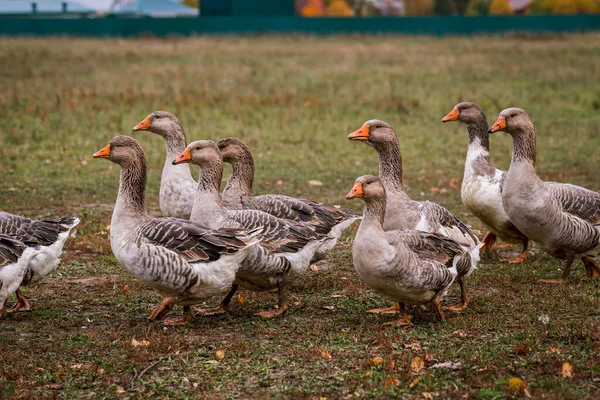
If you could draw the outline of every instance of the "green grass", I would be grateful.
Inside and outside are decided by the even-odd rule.
[[[253,149],[257,163],[256,193],[285,193],[338,204],[359,211],[362,204],[343,200],[357,176],[378,172],[375,151],[345,138],[367,119],[378,118],[392,124],[402,143],[406,186],[413,199],[434,199],[480,230],[483,226],[460,205],[460,181],[466,149],[466,128],[456,123],[440,124],[440,119],[460,100],[476,101],[486,110],[491,124],[501,109],[514,105],[528,110],[538,130],[538,172],[544,179],[571,182],[599,191],[600,140],[600,35],[456,38],[362,37],[228,37],[152,40],[4,39],[0,40],[0,209],[33,217],[69,214],[82,216],[78,237],[69,242],[61,267],[46,281],[25,291],[32,299],[33,311],[5,317],[0,323],[0,397],[53,398],[144,398],[151,396],[222,398],[383,398],[387,397],[492,399],[523,396],[525,392],[508,388],[511,376],[525,381],[533,398],[600,398],[600,299],[598,282],[582,283],[583,269],[576,263],[570,284],[545,286],[536,279],[559,277],[562,264],[534,248],[535,255],[523,266],[511,266],[498,262],[501,254],[518,248],[506,248],[486,256],[468,283],[473,299],[468,309],[440,324],[430,310],[415,309],[415,327],[404,330],[382,327],[390,318],[365,313],[386,303],[358,280],[352,268],[350,231],[323,267],[296,281],[289,293],[294,304],[283,318],[266,321],[252,315],[275,302],[275,294],[242,292],[246,302],[235,301],[226,317],[195,319],[188,328],[172,329],[145,320],[161,298],[125,273],[111,255],[107,232],[118,183],[118,166],[90,156],[117,134],[131,134],[131,128],[153,110],[164,109],[178,114],[190,140],[238,136]],[[149,157],[148,209],[157,213],[160,172],[165,158],[163,140],[147,133],[136,133]],[[511,143],[507,134],[492,137],[492,159],[502,169],[509,166]],[[458,370],[428,369],[433,363],[460,362]],[[423,357],[426,368],[416,373],[410,368],[413,357]],[[566,361],[573,365],[573,378],[562,378],[560,368]],[[380,366],[367,365],[376,355],[385,359]],[[149,341],[149,346],[132,347],[132,339]],[[308,186],[308,180],[322,180],[322,187]],[[538,320],[543,314],[551,318],[546,326]],[[226,351],[223,360],[215,357],[218,350]],[[140,379],[131,379],[150,366]]]

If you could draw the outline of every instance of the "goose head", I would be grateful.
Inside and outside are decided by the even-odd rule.
[[[216,143],[210,140],[198,140],[200,141],[195,141],[189,144],[184,151],[180,153],[178,157],[173,162],[174,165],[185,163],[190,163],[201,167],[217,163],[222,163],[222,157]]]
[[[531,129],[533,125],[529,116],[523,109],[512,107],[514,108],[508,108],[500,112],[499,117],[488,132],[491,133],[502,131],[506,132],[513,136],[520,134],[520,133]]]
[[[216,144],[221,153],[222,158],[224,162],[232,163],[243,159],[245,155],[250,154],[249,148],[240,139],[234,138],[227,138],[219,140]]]
[[[133,128],[133,131],[149,131],[164,137],[170,136],[174,132],[180,130],[181,126],[179,121],[175,115],[166,111],[155,111],[150,114]]]
[[[348,135],[349,140],[365,142],[367,145],[374,146],[397,142],[397,138],[391,126],[383,121],[374,119],[367,121],[357,130]]]
[[[375,199],[385,198],[386,194],[383,184],[379,178],[375,176],[369,175],[365,175],[356,179],[354,185],[349,193],[347,194],[346,199],[350,200],[351,199],[361,198],[365,201],[369,201]]]
[[[137,140],[129,136],[115,136],[107,146],[93,154],[93,158],[105,158],[123,167],[131,163],[135,163],[146,158],[144,151]]]
[[[441,122],[460,121],[468,124],[471,123],[477,123],[485,120],[485,115],[483,111],[477,104],[470,102],[461,102],[456,105],[446,116],[441,119]]]

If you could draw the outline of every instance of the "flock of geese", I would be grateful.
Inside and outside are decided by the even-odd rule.
[[[447,209],[431,201],[413,201],[403,189],[400,143],[391,126],[381,120],[368,120],[347,139],[363,142],[377,151],[379,158],[379,177],[367,175],[357,178],[346,199],[362,199],[365,204],[362,218],[339,207],[282,195],[253,196],[254,161],[249,148],[240,139],[200,140],[187,144],[185,133],[175,115],[162,111],[153,112],[132,129],[159,134],[165,141],[167,154],[160,187],[161,218],[151,217],[145,209],[146,156],[138,141],[130,136],[116,136],[92,157],[107,159],[120,166],[120,185],[111,221],[110,242],[115,257],[129,273],[157,291],[164,298],[148,319],[160,320],[176,305],[183,305],[183,317],[164,320],[169,325],[187,324],[195,315],[225,314],[238,286],[254,291],[278,290],[278,305],[258,314],[269,319],[287,311],[285,287],[333,249],[342,232],[357,220],[362,219],[353,243],[353,261],[358,277],[394,306],[369,312],[401,316],[390,325],[412,325],[405,305],[429,304],[443,321],[442,297],[456,280],[461,288],[461,300],[444,308],[458,312],[468,305],[467,278],[477,267],[480,251],[490,251],[498,237],[504,241],[524,245],[519,257],[503,261],[516,264],[527,261],[529,240],[535,241],[549,254],[566,262],[562,279],[544,281],[552,284],[566,281],[575,258],[582,259],[588,280],[600,276],[600,267],[594,257],[600,249],[600,194],[578,186],[542,181],[536,174],[536,131],[530,118],[522,108],[505,108],[490,129],[480,106],[467,102],[457,104],[441,121],[461,121],[467,124],[468,148],[461,190],[462,203],[490,229],[481,241]],[[0,214],[0,313],[30,310],[28,299],[20,292],[20,286],[39,281],[58,266],[63,245],[79,221],[75,216],[39,221],[4,212]],[[490,159],[489,133],[505,131],[513,138],[512,162],[508,171],[497,170]],[[195,305],[225,293],[219,307],[209,309],[191,309]],[[232,174],[221,194],[220,189],[224,162],[232,164]],[[197,165],[201,171],[198,183],[193,179],[189,164]],[[17,302],[8,310],[6,306],[8,297],[16,292]]]

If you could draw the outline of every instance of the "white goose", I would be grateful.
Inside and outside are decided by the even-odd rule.
[[[541,245],[545,251],[557,258],[566,260],[565,269],[560,280],[541,280],[547,283],[564,283],[568,278],[574,258],[581,258],[587,273],[586,279],[593,279],[600,276],[600,267],[594,258],[600,251],[600,194],[596,192],[574,185],[542,181],[535,172],[536,154],[536,131],[528,114],[520,108],[509,108],[502,111],[489,132],[505,131],[511,135],[513,140],[513,150],[511,164],[505,180],[502,192],[502,200],[505,211],[516,227],[528,237]]]
[[[344,230],[360,217],[338,207],[283,195],[275,194],[268,194],[256,196],[252,195],[255,168],[252,154],[247,145],[237,138],[226,138],[217,142],[223,161],[232,164],[232,172],[223,191],[222,197],[223,205],[229,209],[252,209],[259,210],[280,218],[310,226],[318,233],[327,235],[329,239],[320,246],[313,258],[312,263],[324,258],[334,247]]]
[[[162,173],[160,189],[160,208],[163,216],[189,219],[196,191],[196,183],[190,171],[189,165],[173,165],[172,162],[187,145],[185,133],[175,114],[164,111],[155,111],[150,114],[133,128],[133,131],[149,131],[159,135],[164,139],[166,147],[166,159]]]
[[[306,272],[314,254],[326,237],[318,234],[308,226],[289,222],[258,210],[229,210],[223,206],[219,193],[219,186],[222,178],[223,162],[219,149],[213,141],[203,140],[190,143],[173,163],[190,162],[201,167],[197,192],[190,220],[204,224],[214,229],[225,227],[241,227],[251,229],[259,227],[263,229],[260,245],[254,247],[238,271],[234,286],[218,308],[205,311],[211,314],[224,313],[231,298],[239,286],[256,291],[263,291],[277,288],[279,293],[278,307],[258,314],[263,317],[270,318],[280,315],[285,312],[288,306],[285,297],[284,286]]]
[[[514,259],[502,259],[512,264],[523,263],[529,256],[528,248],[529,240],[525,235],[516,228],[507,215],[502,204],[502,188],[506,175],[506,171],[496,169],[490,159],[488,126],[484,112],[477,104],[469,102],[463,102],[458,104],[443,118],[441,122],[458,121],[467,123],[468,137],[468,148],[461,190],[461,199],[466,208],[481,220],[489,230],[484,237],[482,251],[488,251],[492,249],[497,237],[508,243],[521,243],[523,247],[522,253]]]
[[[352,190],[347,194],[347,199],[362,198],[365,202],[363,218],[353,243],[353,259],[355,268],[360,278],[384,298],[397,304],[386,312],[400,311],[402,317],[391,325],[411,325],[411,317],[406,314],[404,304],[422,304],[431,303],[439,317],[444,321],[444,315],[441,308],[441,299],[456,277],[459,270],[467,270],[474,267],[475,260],[471,258],[467,250],[455,241],[437,234],[414,230],[383,230],[386,207],[386,194],[384,186],[379,178],[367,175],[357,179]]]
[[[0,212],[0,234],[7,235],[14,235],[34,241],[39,245],[39,252],[28,264],[20,286],[24,286],[39,282],[58,267],[64,244],[74,228],[81,221],[77,217],[63,217],[52,220],[34,220],[5,212]],[[8,312],[27,311],[31,308],[27,298],[19,288],[16,292],[17,302]]]
[[[107,146],[94,154],[94,158],[105,158],[121,166],[121,173],[119,190],[111,222],[110,241],[114,256],[128,272],[159,292],[165,298],[150,316],[150,320],[160,319],[170,311],[174,304],[184,305],[184,315],[182,319],[167,320],[166,324],[177,325],[187,323],[193,316],[190,306],[227,291],[233,282],[241,261],[247,256],[260,230],[230,229],[210,230],[186,220],[171,218],[152,218],[145,209],[146,161],[144,151],[135,139],[125,136],[115,136]]]
[[[383,226],[384,230],[418,230],[435,233],[453,239],[462,245],[470,252],[473,263],[467,268],[463,269],[459,268],[457,280],[461,289],[461,300],[457,303],[449,306],[447,310],[456,311],[464,310],[468,303],[468,294],[466,288],[466,278],[476,269],[476,265],[479,260],[479,250],[482,245],[469,228],[443,207],[431,201],[415,201],[408,196],[403,188],[402,159],[400,147],[398,139],[390,125],[380,120],[368,120],[360,128],[347,136],[349,140],[363,142],[376,150],[379,157],[379,176],[385,188],[387,198],[385,215]],[[388,310],[379,310],[386,313]]]

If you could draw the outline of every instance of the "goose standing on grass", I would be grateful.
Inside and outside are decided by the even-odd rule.
[[[39,282],[58,267],[64,244],[74,228],[81,221],[77,217],[63,217],[52,220],[33,220],[5,212],[0,212],[0,234],[11,236],[15,235],[35,241],[40,247],[39,252],[28,263],[20,286],[25,286],[29,284]],[[21,292],[20,287],[16,290],[17,302],[8,312],[27,311],[31,308],[27,297]]]
[[[10,235],[0,234],[0,319],[7,311],[6,304],[9,296],[18,289],[28,268],[29,264],[34,257],[40,253],[37,241],[26,233],[20,232],[16,235]]]
[[[236,138],[226,138],[217,142],[223,161],[232,164],[232,174],[228,180],[222,195],[223,205],[229,209],[253,209],[263,211],[276,217],[311,226],[317,233],[324,234],[329,237],[319,248],[313,258],[312,263],[321,260],[332,250],[344,230],[361,217],[333,206],[314,202],[309,200],[274,194],[268,194],[257,196],[253,196],[252,192],[255,168],[254,160],[249,148],[240,140]]]
[[[489,230],[484,237],[482,251],[491,251],[497,237],[506,242],[515,243],[521,243],[523,247],[522,253],[517,258],[501,260],[514,264],[522,263],[529,257],[528,249],[529,239],[515,227],[504,210],[501,193],[506,171],[496,169],[490,159],[488,126],[484,112],[477,104],[469,102],[460,102],[442,120],[442,122],[459,121],[467,124],[468,138],[468,148],[461,190],[461,199],[466,208],[483,222]]]
[[[347,136],[349,140],[363,142],[376,150],[379,156],[379,176],[385,188],[387,198],[383,228],[387,230],[417,230],[434,233],[453,239],[462,245],[470,252],[473,262],[465,269],[458,268],[458,280],[461,290],[461,300],[457,303],[449,306],[448,311],[461,311],[468,305],[468,294],[466,288],[466,278],[474,270],[479,259],[479,250],[482,245],[469,228],[443,207],[431,201],[416,201],[411,199],[403,189],[402,160],[399,142],[391,126],[381,120],[368,120],[360,128]],[[390,309],[377,309],[372,312],[388,312]]]
[[[224,313],[238,285],[254,291],[264,291],[277,288],[279,295],[277,308],[259,313],[261,317],[270,318],[280,315],[285,312],[288,306],[285,296],[284,286],[306,271],[315,252],[325,239],[308,226],[292,223],[258,210],[229,210],[223,206],[219,191],[223,170],[223,161],[219,150],[214,141],[206,140],[192,142],[178,157],[173,163],[189,162],[199,166],[201,170],[196,197],[190,220],[204,224],[213,229],[224,227],[241,227],[251,229],[258,227],[263,229],[260,246],[255,246],[238,271],[234,285],[219,307],[204,311],[205,316]]]
[[[183,128],[174,114],[164,111],[155,111],[150,114],[133,128],[133,131],[149,131],[159,135],[164,139],[166,147],[166,159],[162,173],[160,189],[160,208],[163,216],[189,219],[196,190],[196,182],[191,173],[188,165],[173,165],[172,161],[186,148],[187,143]]]
[[[243,229],[226,229],[210,230],[186,220],[171,218],[152,218],[145,209],[146,159],[144,151],[135,139],[125,136],[115,136],[107,146],[93,154],[94,158],[105,158],[121,166],[119,190],[111,221],[110,242],[115,257],[128,272],[159,292],[165,298],[150,316],[149,320],[159,320],[171,310],[174,304],[184,305],[184,318],[165,321],[168,325],[185,324],[194,317],[190,306],[226,292],[233,282],[241,261],[247,256],[260,230],[250,231]]]
[[[347,199],[362,198],[365,202],[363,218],[353,243],[353,259],[356,272],[363,281],[384,298],[395,303],[388,313],[398,310],[402,317],[391,325],[411,325],[411,317],[406,313],[404,304],[431,304],[441,320],[445,319],[441,307],[441,299],[456,277],[459,270],[467,270],[475,268],[475,261],[464,247],[455,241],[437,234],[414,230],[383,230],[386,208],[386,190],[379,178],[366,175],[357,179],[352,189],[347,195]]]
[[[578,186],[542,181],[535,172],[536,154],[536,134],[534,126],[529,116],[524,110],[517,108],[508,108],[503,110],[489,132],[505,131],[511,135],[513,140],[513,148],[511,164],[505,180],[502,192],[502,200],[505,211],[516,227],[528,237],[541,245],[545,251],[557,258],[567,260],[561,280],[541,280],[546,283],[562,283],[567,281],[574,258],[581,258],[586,269],[586,279],[593,279],[600,276],[600,267],[594,257],[600,250],[600,194]]]

